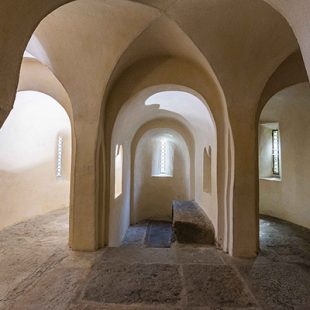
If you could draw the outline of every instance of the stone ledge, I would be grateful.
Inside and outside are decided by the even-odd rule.
[[[212,223],[205,213],[198,204],[194,201],[184,201],[174,200],[172,206],[172,211],[174,238],[178,243],[205,244],[214,245],[214,228]]]

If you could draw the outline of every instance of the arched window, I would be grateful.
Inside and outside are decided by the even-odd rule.
[[[260,123],[259,146],[259,170],[260,178],[264,179],[277,180],[281,180],[281,147],[280,138],[279,123],[276,122],[270,123]]]
[[[153,159],[152,176],[163,177],[172,177],[173,175],[173,160],[174,154],[172,142],[165,138],[161,138],[156,141],[153,155]]]
[[[114,197],[116,198],[120,196],[122,193],[122,188],[123,168],[123,149],[122,145],[118,145],[117,143],[115,151],[115,193]]]
[[[208,152],[206,148],[204,150],[204,159],[203,176],[203,191],[207,193],[211,193],[211,151],[212,153],[211,148],[209,145]]]

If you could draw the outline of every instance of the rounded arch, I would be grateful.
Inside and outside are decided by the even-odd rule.
[[[132,203],[131,207],[132,223],[133,224],[149,219],[155,219],[171,221],[172,211],[172,199],[189,200],[194,198],[190,193],[191,184],[190,183],[190,177],[191,169],[195,168],[190,166],[190,151],[182,133],[166,127],[161,128],[154,128],[146,130],[137,143],[134,155],[134,164],[132,168],[133,178],[134,182],[131,184],[132,192]],[[165,167],[170,170],[155,169],[158,164],[161,168],[162,162],[161,155],[163,144],[165,144]]]
[[[259,100],[257,104],[256,113],[256,122],[255,126],[256,132],[256,141],[258,158],[257,163],[257,195],[256,218],[258,230],[258,236],[257,234],[258,243],[259,245],[259,225],[260,203],[260,198],[261,194],[260,185],[261,172],[260,165],[260,155],[261,150],[260,148],[262,131],[260,129],[260,121],[262,112],[266,106],[269,101],[278,93],[285,89],[297,84],[304,82],[308,82],[308,77],[302,54],[300,50],[297,50],[286,58],[274,71],[266,83],[261,93]]]
[[[19,79],[18,79],[23,58],[26,47],[31,37],[41,21],[54,11],[68,3],[77,0],[57,0],[47,6],[33,6],[31,12],[31,19],[29,18],[23,25],[15,24],[11,31],[14,35],[10,35],[8,31],[6,36],[4,36],[4,40],[5,44],[1,44],[5,56],[5,62],[10,64],[10,66],[5,66],[5,74],[9,83],[3,84],[6,89],[5,91],[2,90],[0,85],[0,92],[5,94],[6,98],[4,99],[5,104],[1,104],[0,111],[0,124],[2,125],[13,107],[15,97]],[[23,10],[16,10],[14,6],[10,6],[12,10],[14,10],[16,20],[24,20],[22,16],[23,14]],[[2,10],[3,14],[7,14],[12,13]],[[12,50],[17,51],[12,54]],[[8,40],[7,36],[11,38]]]
[[[37,60],[29,57],[24,57],[21,65],[19,78],[17,92],[30,91],[43,93],[52,98],[60,104],[68,116],[70,124],[70,132],[71,155],[70,164],[71,162],[70,171],[70,189],[69,193],[70,197],[69,202],[69,245],[72,245],[73,227],[73,219],[74,207],[73,209],[74,191],[75,165],[76,151],[76,141],[74,117],[73,113],[72,104],[68,94],[65,88],[50,69]]]
[[[306,68],[309,78],[310,74],[310,51],[309,47],[310,45],[307,28],[308,30],[310,23],[307,14],[310,8],[309,2],[307,0],[303,0],[297,3],[295,2],[285,2],[277,0],[262,0],[265,2],[284,18],[287,23],[292,30],[300,47],[302,56],[305,63]]]
[[[310,87],[309,82],[303,82],[283,88],[270,97],[260,115],[258,144],[259,148],[259,210],[260,214],[272,216],[309,228],[310,220],[308,206],[309,192],[306,180],[310,177],[308,161],[310,150],[309,146],[305,141],[310,133],[309,121],[310,109],[309,101],[310,99]]]
[[[73,130],[74,126],[73,111],[71,101],[68,94],[66,90],[60,81],[59,81],[51,70],[40,62],[35,59],[24,57],[21,66],[19,80],[18,84],[17,91],[30,90],[43,92],[52,97],[60,103],[65,110],[69,117],[71,124]]]
[[[257,123],[258,123],[262,111],[264,107],[270,98],[278,92],[287,87],[303,82],[307,82],[308,78],[304,62],[300,51],[297,51],[288,56],[278,67],[273,73],[265,85],[260,98],[257,109],[256,115]]]
[[[194,169],[195,161],[195,141],[193,136],[190,130],[184,124],[177,120],[173,118],[157,118],[159,119],[154,119],[142,125],[136,132],[132,140],[130,152],[131,152],[131,162],[130,166],[132,171],[131,176],[130,201],[130,223],[133,224],[136,222],[136,216],[134,208],[134,182],[135,174],[134,176],[135,158],[136,152],[139,141],[141,141],[142,138],[148,131],[156,129],[168,129],[173,130],[182,136],[187,146],[189,154],[190,160],[190,185],[189,196],[194,198],[195,194],[195,167]]]
[[[69,116],[59,102],[41,91],[18,91],[12,111],[1,129],[0,140],[0,157],[2,190],[0,194],[4,206],[10,206],[10,210],[1,208],[1,228],[11,225],[28,218],[61,208],[69,207],[70,195],[71,155],[71,126]]]
[[[110,93],[107,100],[105,113],[106,117],[103,122],[105,124],[104,128],[106,145],[109,146],[112,137],[113,127],[118,114],[124,103],[137,98],[146,98],[157,92],[168,90],[179,90],[188,92],[200,98],[204,102],[210,104],[208,108],[214,119],[216,130],[218,152],[217,155],[217,173],[218,215],[217,223],[218,231],[218,244],[226,251],[232,252],[232,189],[234,173],[228,170],[233,169],[233,144],[224,97],[213,79],[207,76],[195,65],[185,60],[172,57],[149,58],[138,62],[123,73],[121,77],[111,89]],[[107,157],[110,157],[110,148],[107,148]],[[110,184],[107,187],[107,198],[110,191]],[[110,174],[110,170],[107,175],[107,181]],[[110,202],[106,200],[106,207]],[[110,158],[106,161],[110,162]]]

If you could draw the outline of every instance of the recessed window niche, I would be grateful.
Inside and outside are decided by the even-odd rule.
[[[122,193],[123,172],[123,147],[124,146],[116,144],[115,155],[115,192],[114,197],[115,199],[119,197]]]
[[[203,170],[203,191],[207,193],[211,193],[211,155],[212,151],[210,145],[207,151],[207,148],[204,149],[203,162],[204,163]]]
[[[162,136],[154,140],[153,154],[152,167],[152,176],[157,177],[172,177],[173,175],[173,166],[174,150],[172,140],[168,138],[170,137]]]
[[[279,123],[275,122],[270,122],[266,123],[261,123],[259,127],[259,173],[260,179],[271,180],[277,181],[281,180],[281,149],[280,136]]]

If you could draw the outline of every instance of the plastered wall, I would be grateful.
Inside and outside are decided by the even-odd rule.
[[[0,229],[37,215],[53,210],[69,206],[70,176],[71,150],[71,135],[69,118],[63,108],[52,98],[42,93],[26,91],[27,92],[18,92],[14,107],[0,131]],[[62,170],[62,178],[56,178],[56,167],[57,145],[58,136],[63,137]]]
[[[214,112],[218,133],[218,192],[220,245],[234,255],[254,256],[258,248],[257,189],[257,164],[256,119],[253,115],[262,89],[273,72],[282,61],[298,48],[294,33],[297,37],[309,70],[309,45],[308,24],[309,0],[294,1],[265,0],[274,6],[275,10],[262,0],[188,1],[165,1],[150,0],[146,1],[74,1],[54,12],[41,22],[46,15],[71,0],[53,0],[44,2],[20,0],[2,0],[0,6],[0,47],[1,102],[0,117],[3,124],[13,104],[19,72],[20,61],[28,40],[36,27],[40,23],[36,34],[40,49],[35,55],[45,64],[50,67],[69,93],[74,108],[77,143],[76,165],[74,170],[73,195],[74,213],[71,245],[74,249],[93,250],[97,248],[97,192],[101,193],[96,182],[97,167],[94,159],[97,146],[97,132],[101,105],[108,89],[116,79],[115,72],[120,76],[125,68],[137,60],[156,55],[171,55],[188,59],[202,68],[209,62],[219,80],[219,84],[225,94],[233,131],[228,133],[229,121],[224,113],[226,123],[220,124],[221,117]],[[210,96],[210,79],[200,84],[195,74],[190,74],[176,64],[176,75],[180,81],[202,93],[205,97]],[[138,87],[139,79],[131,77],[129,90]],[[106,154],[107,164],[103,161],[103,170],[109,172],[109,149]],[[144,65],[146,73],[141,70],[143,81],[149,77],[150,69]],[[168,74],[159,74],[159,82],[164,83]],[[216,98],[214,102],[206,100],[218,108],[220,101]],[[235,153],[227,149],[226,140],[234,149]],[[188,77],[190,84],[184,81]]]
[[[112,138],[110,180],[111,184],[110,193],[109,218],[109,245],[118,246],[122,239],[130,223],[134,223],[146,218],[171,219],[171,203],[173,199],[195,199],[205,211],[213,223],[217,236],[218,228],[217,173],[217,148],[216,129],[212,120],[212,116],[199,94],[191,95],[189,89],[175,85],[162,85],[155,87],[147,88],[127,102],[120,111],[114,126]],[[155,128],[173,129],[185,140],[190,156],[190,168],[188,195],[183,195],[182,182],[183,178],[179,179],[168,178],[159,180],[158,177],[139,179],[140,184],[138,195],[136,191],[136,180],[134,176],[136,149],[142,133]],[[117,143],[123,145],[124,150],[123,181],[123,192],[118,198],[114,197],[115,168],[113,160]],[[143,200],[145,204],[153,204],[153,193],[160,192],[166,207],[157,214],[138,216],[137,208],[137,196]],[[210,192],[204,191],[203,186],[203,177],[206,172],[210,177]],[[212,150],[210,165],[204,166],[204,152],[205,148]],[[174,91],[174,97],[166,96],[165,90]],[[179,181],[178,190],[169,190]],[[154,99],[154,104],[151,102],[150,98]],[[160,210],[157,206],[154,210]],[[151,176],[151,171],[147,176]]]
[[[310,228],[309,186],[310,174],[310,144],[308,143],[310,134],[310,124],[309,120],[310,110],[310,88],[308,83],[305,83],[290,87],[278,93],[268,102],[263,111],[261,117],[261,121],[267,122],[271,122],[275,121],[279,123],[281,142],[281,154],[282,158],[281,181],[276,181],[260,179],[260,213],[273,216]],[[263,135],[261,139],[266,139]]]
[[[183,138],[176,131],[161,129],[148,131],[141,139],[137,146],[134,164],[134,202],[132,207],[134,208],[136,222],[147,219],[172,220],[172,203],[173,199],[186,200],[190,198],[190,160],[188,148]],[[170,135],[170,142],[174,150],[173,163],[173,175],[164,177],[152,175],[152,171],[154,156],[154,145],[157,141],[156,140],[166,135]]]

